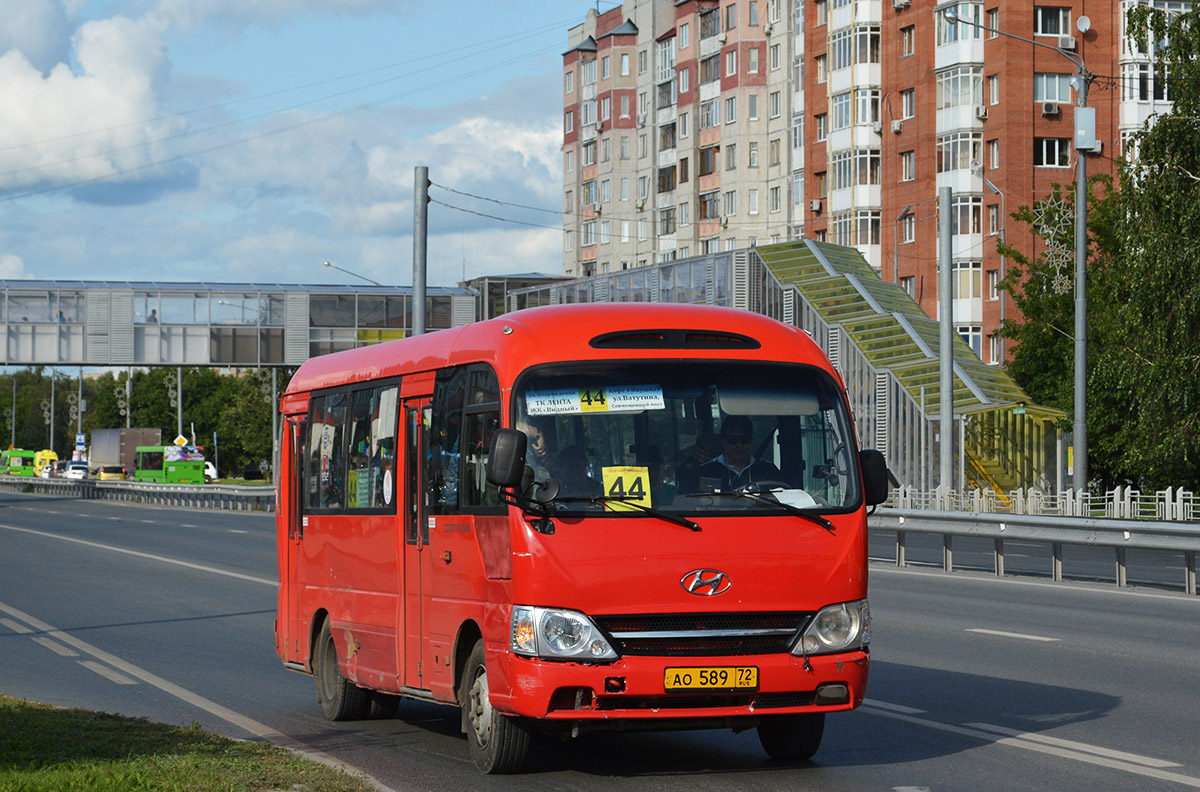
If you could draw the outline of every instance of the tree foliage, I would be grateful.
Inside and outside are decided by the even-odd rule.
[[[1152,118],[1129,142],[1133,155],[1119,163],[1119,188],[1089,198],[1088,331],[1088,401],[1090,472],[1104,483],[1131,482],[1147,490],[1176,486],[1200,490],[1200,88],[1200,20],[1192,13],[1171,16],[1138,5],[1128,14],[1131,39],[1159,42],[1156,58],[1161,77],[1169,73],[1170,112]],[[1046,290],[1046,279],[1054,264],[1043,255],[1034,262],[1020,258],[1020,274],[1006,283],[1025,319],[1007,324],[1004,334],[1019,341],[1010,371],[1034,398],[1072,414],[1073,296]],[[1048,201],[1075,209],[1063,190],[1013,215],[1031,223]]]
[[[133,371],[129,391],[132,397],[126,402],[128,371],[110,371],[83,376],[82,389],[86,406],[78,420],[72,410],[72,401],[79,401],[80,380],[76,374],[41,368],[16,370],[0,378],[0,443],[33,450],[51,448],[62,458],[71,458],[77,424],[86,435],[94,429],[125,427],[127,410],[130,426],[160,428],[165,443],[171,442],[179,428],[178,412],[171,399],[180,391],[167,385],[179,370],[168,367]],[[182,434],[205,448],[207,459],[217,459],[222,477],[239,476],[246,467],[270,462],[273,448],[271,372],[257,370],[237,375],[223,375],[210,368],[186,368],[182,370]],[[280,395],[285,388],[292,370],[281,370],[278,385]],[[54,415],[53,440],[47,415],[52,402]],[[216,454],[212,446],[216,434]]]

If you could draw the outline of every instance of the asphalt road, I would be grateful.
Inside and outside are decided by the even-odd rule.
[[[732,789],[855,790],[1159,790],[1200,788],[1200,663],[1200,599],[1150,586],[1121,591],[1109,584],[1041,580],[872,565],[872,666],[866,707],[829,718],[823,745],[813,762],[790,765],[768,761],[753,732],[714,731],[593,735],[570,743],[540,742],[529,772],[519,777],[483,777],[473,769],[452,708],[405,702],[395,719],[333,724],[322,719],[311,678],[284,670],[272,650],[275,597],[274,522],[271,515],[178,510],[0,493],[0,692],[36,700],[203,726],[235,737],[273,739],[346,763],[394,790],[528,789],[589,790],[617,787],[659,790]]]

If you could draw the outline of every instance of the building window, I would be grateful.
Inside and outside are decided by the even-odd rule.
[[[1070,74],[1050,73],[1034,73],[1034,102],[1050,102],[1069,103],[1071,99],[1070,80]]]
[[[982,331],[980,325],[960,325],[955,328],[963,339],[972,350],[976,356],[981,356]]]
[[[814,193],[819,198],[823,198],[827,197],[828,191],[827,184],[828,186],[827,172],[823,171],[814,174]]]
[[[679,48],[684,49],[688,48],[690,44],[690,23],[684,23],[680,25],[678,34],[679,40]]]
[[[730,50],[725,55],[726,66],[725,73],[727,77],[735,76],[737,73],[737,50]]]
[[[718,35],[721,31],[719,9],[714,8],[700,13],[700,36],[701,40],[709,38]]]
[[[987,142],[988,152],[988,169],[993,170],[998,169],[1000,165],[999,146],[999,139],[992,139]]]
[[[982,298],[982,264],[978,261],[957,261],[953,263],[955,279],[954,277],[953,295],[954,299],[965,299],[978,300]]]
[[[582,183],[581,188],[580,202],[581,206],[589,206],[596,204],[597,192],[596,180],[589,180]]]
[[[827,59],[826,55],[817,55],[814,59],[815,84],[824,84],[828,78]]]
[[[847,28],[835,32],[830,36],[828,57],[830,70],[835,71],[849,67],[853,61],[853,29]]]
[[[690,89],[690,68],[683,68],[678,71],[678,92],[681,94],[686,94]]]
[[[611,240],[611,223],[607,220],[599,222],[599,244],[609,244]]]
[[[574,89],[574,71],[569,71],[565,73],[565,88],[564,92],[567,94],[573,93]]]
[[[700,149],[700,158],[699,173],[701,176],[708,175],[716,171],[718,167],[719,146],[707,146]]]
[[[719,217],[719,192],[714,190],[706,193],[702,193],[699,197],[699,217],[700,221],[714,219]]]
[[[778,44],[774,44],[769,47],[770,69],[771,71],[775,71],[781,68],[782,64],[781,57],[781,46]]]
[[[725,170],[734,170],[737,166],[737,149],[736,144],[729,144],[725,146],[726,157]]]
[[[699,108],[699,125],[700,129],[705,129],[717,127],[720,123],[720,109],[719,98],[701,102]]]
[[[716,53],[700,61],[700,84],[707,84],[718,81],[721,77],[720,70],[720,54]]]
[[[881,212],[877,210],[855,211],[855,225],[856,239],[855,244],[862,245],[879,245],[881,233]]]
[[[915,51],[915,27],[910,25],[901,28],[900,32],[901,36],[900,57],[905,57],[913,55]]]
[[[735,123],[737,119],[736,106],[736,97],[728,97],[725,101],[725,123],[728,124]]]
[[[564,169],[566,173],[571,173],[574,169],[575,153],[573,150],[564,151]]]
[[[758,104],[758,99],[759,97],[757,93],[750,93],[748,96],[748,119],[754,121],[759,119]]]
[[[982,196],[955,194],[952,199],[952,218],[953,234],[959,235],[982,234]]]
[[[997,105],[999,102],[999,74],[988,75],[988,93],[989,99],[988,101],[990,105]]]
[[[678,183],[682,184],[687,182],[689,178],[689,158],[685,157],[680,158],[678,165],[679,175]]]
[[[600,182],[600,199],[601,203],[607,203],[611,201],[611,183],[609,179],[605,179]]]
[[[774,186],[769,189],[769,211],[773,213],[781,212],[782,208],[782,192],[780,186]]]
[[[982,140],[982,133],[956,132],[938,137],[936,145],[937,151],[938,173],[969,168],[972,160],[977,160],[981,158]]]
[[[587,167],[595,164],[596,160],[596,147],[595,140],[587,143],[583,144],[582,149],[581,162],[583,166]]]
[[[999,271],[991,268],[988,272],[988,300],[995,301],[999,299]]]
[[[902,117],[904,119],[915,118],[915,89],[908,89],[901,91]]]
[[[689,113],[680,113],[677,119],[677,129],[678,137],[683,138],[688,137],[689,131]]]
[[[659,149],[662,151],[673,149],[676,147],[676,123],[669,123],[659,127],[660,137],[660,144]]]
[[[981,105],[983,101],[983,75],[981,66],[957,66],[936,74],[936,94],[935,105],[938,110],[960,106]]]
[[[659,210],[659,235],[667,235],[675,233],[676,229],[676,211],[675,207],[669,207]]]
[[[769,141],[769,166],[779,166],[781,163],[781,153],[780,138],[774,138]]]
[[[723,198],[723,215],[727,217],[737,214],[737,194],[735,190],[731,190],[724,193]]]
[[[915,243],[915,239],[916,217],[911,212],[905,216],[901,222],[900,231],[900,240],[902,244]]]
[[[601,60],[601,73],[600,75],[601,79],[610,79],[610,56],[605,55]]]
[[[753,168],[757,168],[759,163],[759,145],[757,141],[748,141],[748,167]]]
[[[856,123],[861,124],[869,123],[874,124],[880,120],[880,91],[876,88],[860,89],[854,91],[857,114]]]
[[[1130,101],[1171,101],[1168,89],[1168,70],[1163,64],[1136,63],[1122,64],[1123,99]]]
[[[857,149],[854,153],[854,166],[857,185],[880,185],[881,154],[879,149]]]
[[[814,115],[815,129],[815,141],[820,142],[827,139],[828,125],[828,119],[827,114],[821,114]]]
[[[988,335],[989,343],[989,360],[991,365],[998,365],[1002,362],[1001,359],[1000,345],[1001,337],[995,334]]]
[[[880,28],[876,26],[862,26],[855,29],[854,34],[854,57],[856,64],[880,63]]]
[[[690,225],[690,205],[688,202],[684,202],[678,205],[678,226],[686,226]]]
[[[782,111],[781,98],[781,94],[778,90],[769,94],[769,117],[773,119],[780,117]]]
[[[829,163],[830,170],[832,174],[831,181],[833,191],[844,189],[853,186],[853,174],[852,151],[840,151],[833,154]]]
[[[999,27],[999,8],[993,8],[986,11],[987,27],[992,29],[988,31],[987,38],[992,39],[999,37],[998,29]]]
[[[833,96],[831,100],[831,110],[833,118],[832,129],[837,130],[845,129],[850,127],[852,123],[852,100],[851,93],[848,91]]]
[[[916,299],[915,288],[915,276],[905,276],[900,278],[900,286],[911,298]]]
[[[667,192],[674,190],[676,185],[676,169],[674,164],[658,168],[658,187],[657,191],[660,193]]]
[[[815,26],[820,26],[828,24],[828,4],[827,0],[814,0],[814,5],[816,13],[816,19]]]
[[[569,134],[573,132],[574,128],[574,110],[565,111],[564,118],[564,133]]]
[[[620,56],[620,74],[623,76],[629,76],[630,72],[630,57],[628,53],[622,53]]]
[[[749,188],[747,201],[748,207],[747,205],[748,214],[753,215],[757,215],[759,212],[759,190],[756,188]]]
[[[755,74],[759,72],[760,51],[757,46],[751,46],[748,51],[748,73]]]
[[[1034,6],[1034,36],[1049,36],[1070,35],[1072,31],[1071,24],[1071,7],[1046,6]]]
[[[584,247],[596,244],[596,221],[587,221],[582,224],[581,229],[581,235],[580,244]]]
[[[961,21],[953,24],[948,21],[945,14],[946,8],[942,8],[936,15],[936,32],[935,41],[938,46],[959,41],[976,40],[982,38],[982,3],[961,2],[947,7],[955,10]]]
[[[1070,138],[1034,138],[1034,167],[1070,167]]]
[[[902,182],[915,180],[915,151],[908,151],[900,153],[900,180]]]
[[[853,218],[850,212],[837,212],[831,214],[830,219],[829,228],[831,235],[831,240],[833,244],[845,246],[851,246],[853,243]]]
[[[725,25],[725,30],[731,30],[736,28],[737,16],[737,8],[736,4],[731,4],[725,7],[726,14]]]

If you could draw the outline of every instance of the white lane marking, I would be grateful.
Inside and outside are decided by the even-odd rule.
[[[1035,733],[1023,732],[985,723],[973,723],[965,725],[976,728],[1000,734],[1062,747],[1087,753],[1095,754],[1151,767],[1181,767],[1179,763],[1142,756]]]
[[[21,624],[10,619],[0,619],[0,623],[14,632],[21,634],[25,634],[32,633],[32,630]]]
[[[158,523],[156,522],[158,521],[142,519],[144,520],[139,521],[144,524],[148,524],[153,525]]]
[[[1099,748],[1089,752],[1067,749],[1037,741],[1013,737],[1001,736],[977,729],[949,724],[872,707],[862,706],[860,710],[867,713],[937,730],[974,738],[990,743],[1000,744],[1086,763],[1129,772],[1133,774],[1181,784],[1193,788],[1200,789],[1200,778],[1118,760],[1101,754]]]
[[[103,544],[71,537],[8,525],[0,524],[0,528],[71,542],[87,546],[179,566],[198,571],[211,573],[246,581],[276,587],[278,581],[243,574],[208,566],[182,561],[175,559]]]
[[[863,705],[875,707],[901,713],[913,715],[922,714],[926,711],[902,705],[870,699],[864,699]]]
[[[117,684],[124,685],[135,685],[136,681],[115,671],[104,665],[94,661],[87,660],[85,661],[78,661],[80,665]]]
[[[259,738],[289,749],[332,767],[358,775],[383,792],[393,792],[377,780],[358,769],[326,753],[311,749],[292,737],[210,700],[49,625],[24,612],[0,602],[0,611],[20,620],[35,630],[43,632],[95,658],[110,667],[128,676],[151,685],[168,694],[217,717]],[[102,673],[89,665],[92,670]]]
[[[1034,641],[1047,642],[1057,642],[1061,640],[1057,638],[1010,632],[1001,631],[979,628],[967,628],[966,632]]]
[[[79,654],[71,649],[57,642],[45,637],[33,637],[33,640],[43,646],[50,649],[61,656],[68,657],[75,657]]]
[[[248,533],[248,531],[237,529],[231,529],[227,532],[235,534],[244,534]]]

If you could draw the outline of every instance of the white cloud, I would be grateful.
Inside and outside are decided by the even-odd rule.
[[[19,256],[8,254],[0,254],[0,278],[9,279],[24,279],[30,277],[26,271],[23,260]]]
[[[20,50],[10,50],[0,57],[0,85],[5,85],[5,101],[0,104],[0,187],[8,190],[82,182],[126,173],[133,180],[161,175],[145,167],[166,156],[166,144],[154,142],[181,128],[181,121],[152,120],[161,114],[156,95],[169,70],[162,43],[163,25],[150,19],[132,20],[124,16],[82,24],[72,39],[79,73],[61,62],[44,75]]]
[[[3,23],[0,27],[0,54],[13,49],[23,54],[36,70],[45,73],[59,63],[65,61],[70,51],[70,37],[72,30],[73,5],[57,0],[0,0],[0,19]]]

